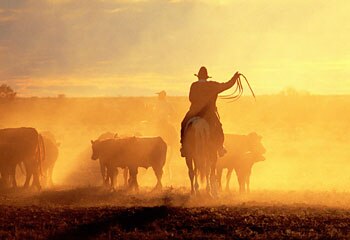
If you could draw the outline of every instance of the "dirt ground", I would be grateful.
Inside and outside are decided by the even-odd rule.
[[[149,189],[142,189],[136,193],[128,193],[121,189],[114,193],[99,187],[84,187],[71,189],[61,188],[39,192],[31,190],[9,190],[0,192],[0,210],[1,214],[0,229],[0,239],[158,239],[191,239],[195,238],[200,239],[228,238],[241,239],[279,239],[283,238],[302,239],[350,239],[350,197],[348,193],[286,192],[255,192],[249,195],[240,195],[236,193],[221,193],[218,199],[209,198],[204,192],[198,196],[190,196],[187,189],[177,188],[167,188],[160,192],[153,192]]]

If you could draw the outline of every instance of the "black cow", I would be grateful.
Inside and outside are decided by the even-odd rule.
[[[32,175],[33,177],[33,185],[40,189],[41,187],[39,180],[39,176],[41,172],[41,164],[44,158],[44,148],[43,141],[41,137],[38,133],[36,129],[32,128],[7,128],[5,129],[0,129],[0,170],[2,178],[5,182],[12,184],[13,187],[17,187],[15,172],[16,172],[16,166],[22,163],[24,164],[26,172],[26,180],[24,186],[28,188]]]
[[[100,158],[99,161],[100,166],[100,170],[103,182],[105,186],[108,186],[112,188],[113,190],[115,187],[116,183],[114,180],[117,178],[118,174],[118,168],[116,168],[113,172],[112,170],[108,171],[108,162],[106,162],[106,159]],[[113,132],[105,132],[98,137],[98,140],[103,140],[116,138],[119,136],[116,134],[111,133]],[[128,172],[128,168],[126,167],[122,170],[124,170],[124,185],[127,186]]]

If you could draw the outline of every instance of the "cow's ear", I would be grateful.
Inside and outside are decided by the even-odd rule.
[[[95,143],[93,142],[95,141],[91,140],[91,144]]]

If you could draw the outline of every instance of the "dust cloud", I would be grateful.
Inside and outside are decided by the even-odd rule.
[[[256,103],[251,97],[243,97],[237,102],[229,103],[222,99],[217,102],[225,133],[246,134],[254,131],[262,136],[262,142],[266,149],[265,160],[254,164],[251,177],[251,195],[244,197],[238,197],[238,185],[235,175],[231,178],[231,193],[223,193],[222,203],[226,204],[235,199],[269,202],[278,201],[287,203],[298,202],[333,205],[345,205],[349,204],[348,189],[350,182],[349,147],[350,114],[344,110],[350,105],[350,96],[323,96],[291,91],[273,95],[258,96]],[[91,160],[91,140],[97,139],[102,133],[113,132],[121,136],[144,135],[142,136],[156,135],[158,131],[156,121],[157,113],[155,108],[157,97],[84,98],[18,98],[11,101],[0,102],[0,128],[29,126],[34,127],[39,131],[51,131],[60,144],[59,155],[53,174],[53,180],[57,189],[69,189],[102,186],[102,181],[98,161]],[[172,156],[164,170],[163,184],[167,192],[184,194],[189,192],[189,181],[186,164],[179,154],[179,143],[171,147]],[[168,97],[168,101],[173,107],[176,113],[171,121],[178,134],[181,120],[188,108],[187,97]],[[151,168],[139,170],[138,180],[143,194],[155,186],[156,178]],[[117,187],[121,191],[123,184],[122,174],[118,174]],[[226,176],[224,171],[222,182]]]

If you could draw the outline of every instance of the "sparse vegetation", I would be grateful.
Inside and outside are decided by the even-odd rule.
[[[3,84],[1,85],[0,86],[0,100],[3,99],[11,100],[15,98],[17,93],[8,85],[7,84]]]

